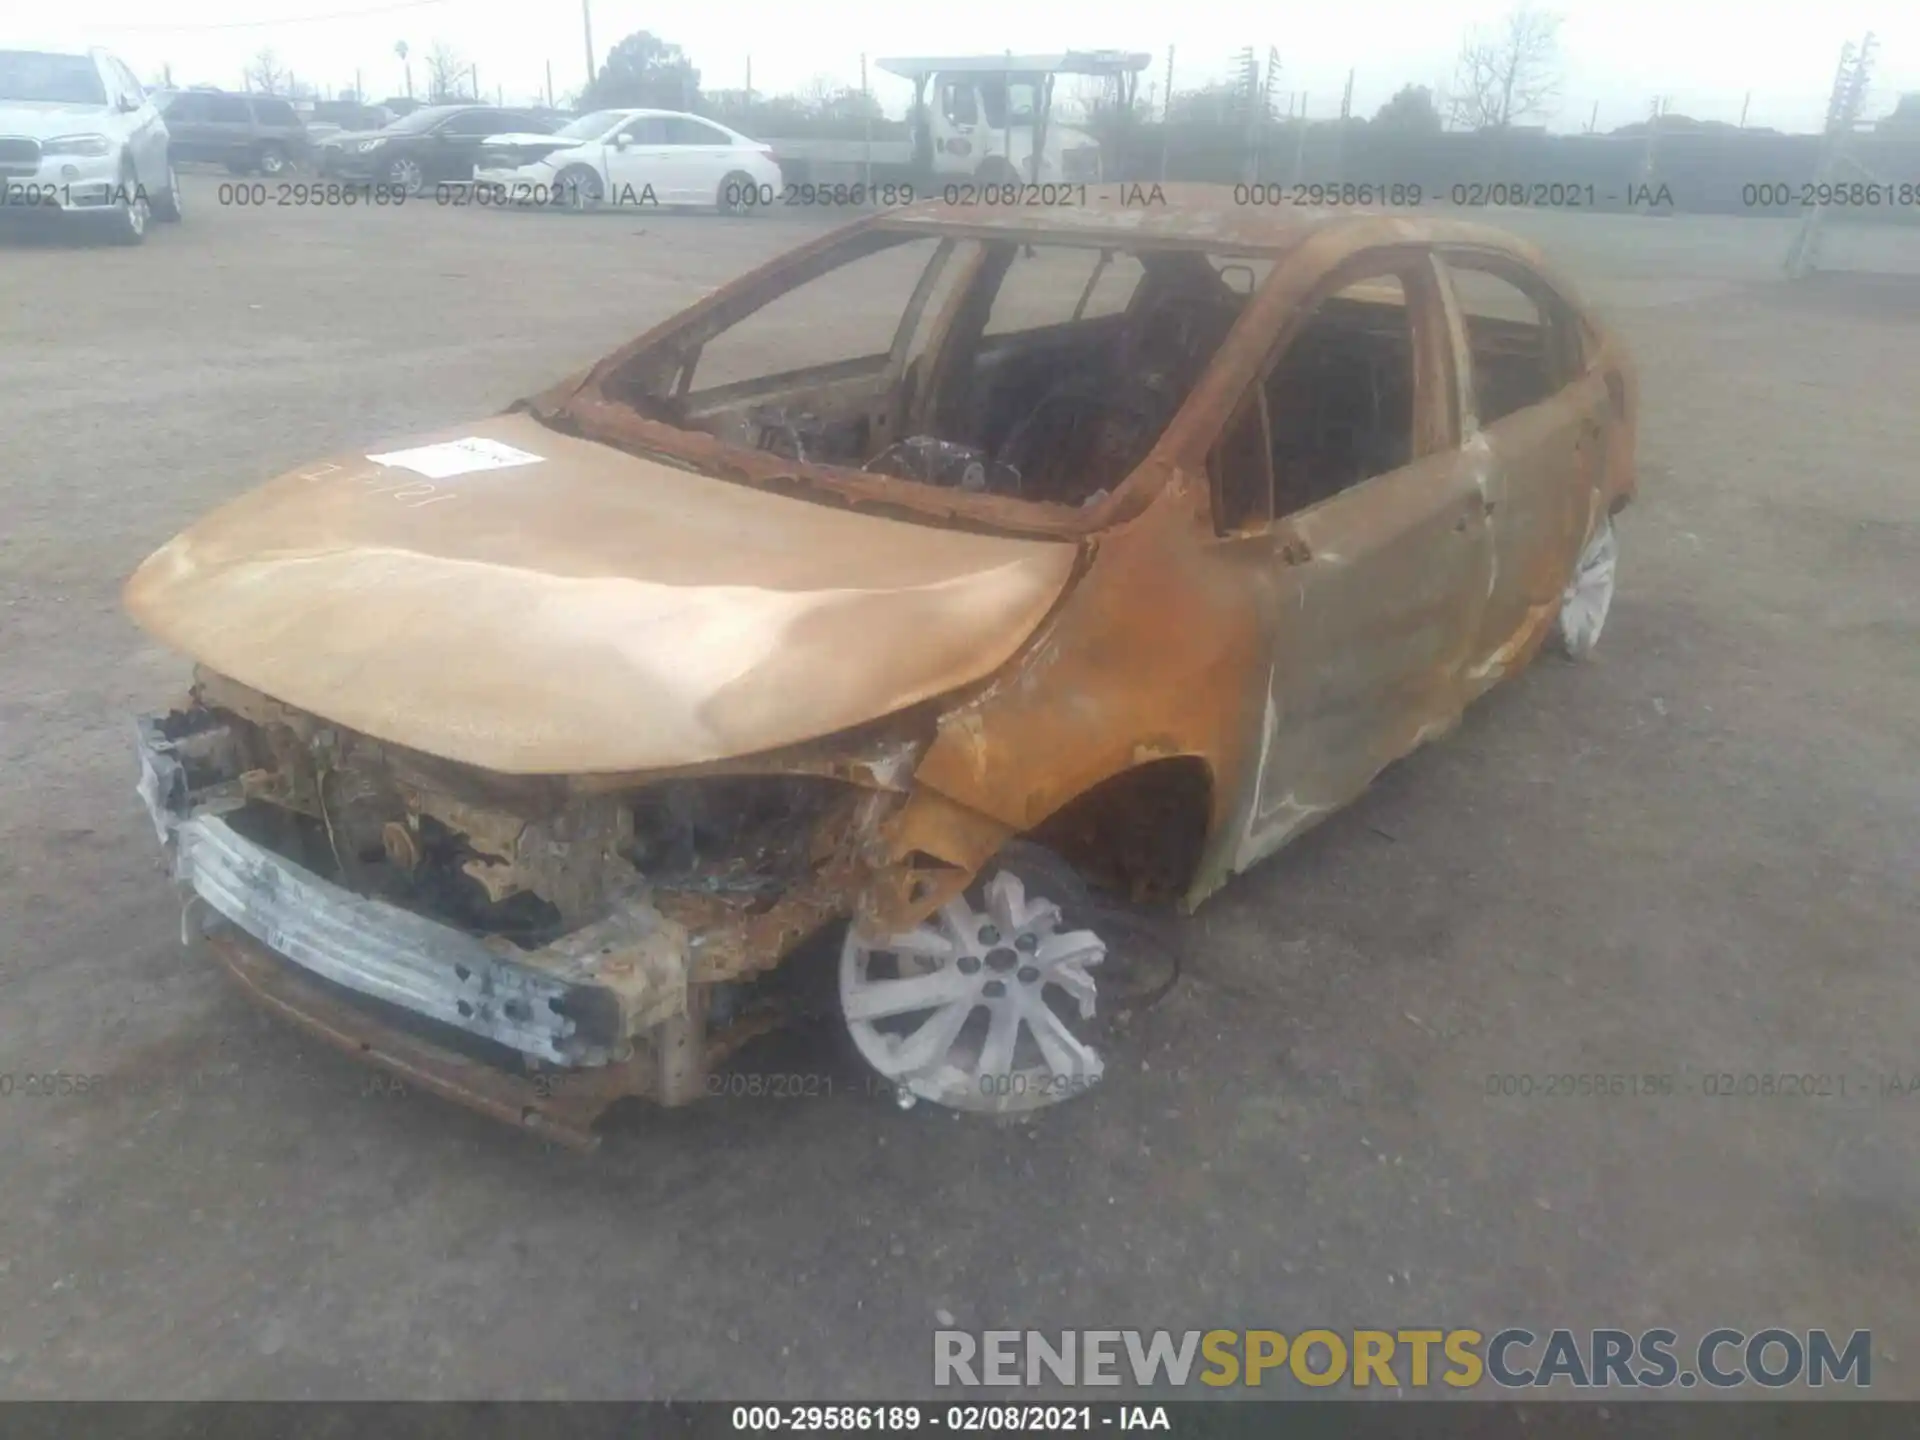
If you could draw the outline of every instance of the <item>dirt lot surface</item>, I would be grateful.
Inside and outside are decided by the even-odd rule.
[[[1905,285],[1773,282],[1789,230],[1767,221],[1522,216],[1624,330],[1644,366],[1643,501],[1624,515],[1621,589],[1600,654],[1585,667],[1545,660],[1335,818],[1184,922],[1185,972],[1173,994],[1137,1019],[1100,1092],[1016,1125],[897,1110],[870,1096],[829,1030],[762,1043],[747,1069],[835,1076],[832,1098],[727,1100],[635,1118],[592,1159],[556,1152],[430,1098],[382,1096],[358,1068],[257,1014],[208,964],[188,958],[133,781],[128,714],[169,700],[186,664],[146,643],[118,611],[119,582],[146,553],[207,507],[311,456],[489,412],[565,373],[818,226],[809,221],[218,208],[212,176],[189,178],[190,217],[136,251],[0,240],[0,1102],[0,1394],[20,1396],[900,1396],[928,1390],[937,1311],[966,1328],[1407,1326],[1872,1327],[1876,1394],[1920,1397],[1920,1100],[1884,1092],[1920,1072],[1920,468],[1920,308]],[[1490,1075],[1672,1075],[1668,1096],[1488,1098]],[[1705,1074],[1823,1076],[1848,1096],[1711,1098]],[[29,1093],[28,1075],[106,1076],[88,1098]]]

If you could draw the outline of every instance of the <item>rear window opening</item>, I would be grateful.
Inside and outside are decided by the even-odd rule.
[[[1447,272],[1462,315],[1470,347],[1473,395],[1480,424],[1488,426],[1551,395],[1577,371],[1580,342],[1577,324],[1551,299],[1530,293],[1513,280],[1492,271],[1471,266],[1456,259],[1447,261]]]
[[[953,490],[1082,510],[1104,501],[1152,450],[1245,308],[1266,265],[1201,252],[909,235],[876,230],[815,261],[787,289],[703,316],[618,366],[602,380],[603,395],[647,417],[761,452]]]

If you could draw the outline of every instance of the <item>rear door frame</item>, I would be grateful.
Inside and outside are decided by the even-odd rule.
[[[1441,280],[1446,289],[1462,402],[1464,447],[1478,469],[1493,521],[1496,568],[1481,629],[1462,681],[1469,701],[1530,662],[1551,629],[1569,575],[1597,515],[1606,475],[1610,400],[1603,375],[1586,347],[1582,311],[1521,257],[1484,247],[1443,243],[1434,248]],[[1454,283],[1455,270],[1488,275],[1511,286],[1538,309],[1555,387],[1544,397],[1487,422],[1474,368],[1469,317]]]

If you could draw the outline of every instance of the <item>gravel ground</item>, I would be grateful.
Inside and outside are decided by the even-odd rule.
[[[766,1041],[744,1063],[840,1077],[832,1098],[728,1101],[634,1117],[595,1158],[559,1153],[429,1098],[382,1096],[360,1070],[262,1016],[178,944],[178,918],[132,785],[127,714],[165,702],[186,667],[145,641],[118,611],[118,585],[140,558],[208,506],[312,455],[486,413],[574,368],[819,226],[814,221],[219,208],[214,176],[189,176],[189,219],[134,250],[0,239],[0,914],[0,1155],[0,1392],[12,1397],[902,1396],[927,1390],[936,1310],[965,1327],[1671,1326],[1872,1328],[1877,1395],[1920,1396],[1920,1101],[1883,1092],[1920,1069],[1916,870],[1920,857],[1919,308],[1910,285],[1840,278],[1774,283],[1790,226],[1763,221],[1521,216],[1622,327],[1644,368],[1643,501],[1623,517],[1622,586],[1601,652],[1585,667],[1545,661],[1477,706],[1455,734],[1391,770],[1366,797],[1181,923],[1188,963],[1173,994],[1135,1021],[1100,1093],[1015,1125],[896,1110],[869,1095],[826,1030]],[[1490,1074],[1671,1074],[1668,1097],[1488,1098]],[[1709,1098],[1703,1074],[1846,1076],[1850,1098]],[[22,1077],[52,1071],[108,1076],[104,1096],[28,1096]]]

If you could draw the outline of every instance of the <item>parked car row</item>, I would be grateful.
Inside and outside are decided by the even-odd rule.
[[[145,91],[125,64],[100,49],[82,55],[0,50],[0,209],[98,212],[123,243],[140,243],[150,218],[180,219],[181,201],[174,167],[182,161],[221,164],[233,173],[279,177],[309,165],[324,179],[386,185],[413,195],[439,186],[474,186],[479,198],[497,203],[589,210],[605,207],[695,206],[742,212],[782,183],[770,148],[717,122],[685,112],[613,108],[576,116],[543,109],[461,104],[423,106],[395,119],[385,107],[340,101],[317,102],[310,123],[285,98],[200,88]]]

